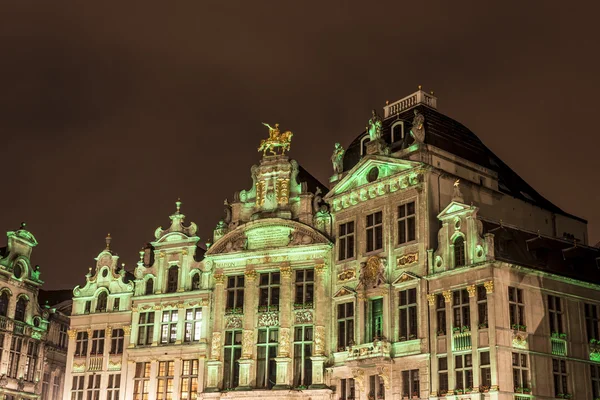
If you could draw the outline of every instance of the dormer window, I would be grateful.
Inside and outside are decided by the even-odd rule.
[[[398,121],[393,123],[391,127],[391,141],[392,143],[396,142],[401,141],[404,139],[404,125],[402,121]]]
[[[107,309],[107,304],[108,296],[106,292],[101,292],[98,296],[96,306],[96,312],[105,312]]]
[[[169,293],[173,293],[177,291],[178,287],[178,267],[176,266],[171,266],[168,271],[167,282],[167,288],[166,292]]]
[[[200,275],[199,273],[195,273],[197,274],[193,275],[191,283],[191,289],[194,290],[199,290],[200,288]]]
[[[456,267],[463,266],[466,264],[465,255],[465,246],[464,237],[460,236],[454,240],[454,266]]]

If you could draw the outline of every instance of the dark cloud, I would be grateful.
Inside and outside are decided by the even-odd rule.
[[[220,217],[222,200],[250,184],[249,167],[258,161],[257,144],[266,133],[260,121],[278,122],[295,132],[291,155],[325,182],[330,174],[329,156],[334,142],[349,143],[364,125],[370,110],[411,93],[419,83],[439,97],[439,109],[473,129],[487,145],[539,191],[567,211],[589,219],[591,243],[600,239],[598,135],[595,123],[600,61],[596,50],[598,5],[593,3],[565,6],[563,2],[496,2],[349,2],[132,2],[108,3],[4,2],[0,7],[0,126],[4,172],[0,216],[4,230],[15,229],[23,219],[40,242],[32,261],[40,264],[49,288],[71,287],[82,280],[109,231],[114,236],[113,247],[131,268],[141,244],[152,239],[156,226],[166,225],[176,199],[181,196],[188,219],[198,223],[204,240]]]

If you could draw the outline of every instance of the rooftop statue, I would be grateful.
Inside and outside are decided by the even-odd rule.
[[[333,169],[335,174],[339,174],[343,172],[343,158],[345,150],[343,148],[340,143],[335,143],[335,145],[333,153],[331,157],[331,160],[333,165]]]
[[[411,136],[413,137],[415,141],[419,143],[423,143],[425,137],[424,120],[424,116],[415,109],[414,112],[414,117],[412,123],[412,127],[410,131]]]
[[[369,134],[371,141],[381,138],[382,130],[382,122],[381,117],[378,116],[376,111],[374,108],[372,111],[372,116],[369,120],[366,129]]]
[[[291,131],[280,132],[279,127],[277,123],[272,128],[268,123],[261,123],[269,129],[269,138],[261,140],[260,147],[259,145],[258,152],[263,151],[263,156],[265,156],[268,149],[273,155],[277,155],[274,149],[278,147],[281,149],[281,156],[286,152],[284,151],[289,151],[290,147],[291,139],[293,135]]]

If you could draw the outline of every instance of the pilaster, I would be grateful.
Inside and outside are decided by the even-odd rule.
[[[283,390],[288,389],[292,386],[289,383],[289,370],[291,363],[292,359],[288,357],[275,357],[276,367],[276,383],[273,389],[276,390]]]
[[[312,389],[321,389],[326,387],[324,379],[324,365],[327,357],[320,355],[317,355],[310,357],[312,364],[312,383],[309,388]]]
[[[501,300],[496,293],[493,280],[484,282],[484,286],[486,290],[488,314],[488,327],[489,343],[490,361],[491,383],[492,387],[498,387],[498,365],[496,333],[496,329],[497,325],[496,320],[496,302]]]

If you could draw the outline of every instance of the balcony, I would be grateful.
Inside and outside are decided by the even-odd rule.
[[[453,338],[452,342],[453,346],[453,351],[458,351],[469,350],[472,348],[471,331],[466,327],[461,328],[455,328],[453,334]]]
[[[102,356],[98,356],[96,357],[90,357],[88,365],[88,371],[102,371],[103,369],[103,362],[104,358]]]
[[[351,361],[358,360],[374,358],[390,358],[391,345],[388,341],[376,340],[374,342],[351,346],[348,353],[347,361]]]
[[[549,340],[551,340],[551,353],[554,355],[562,356],[566,356],[567,354],[567,343],[565,339],[553,337]]]

